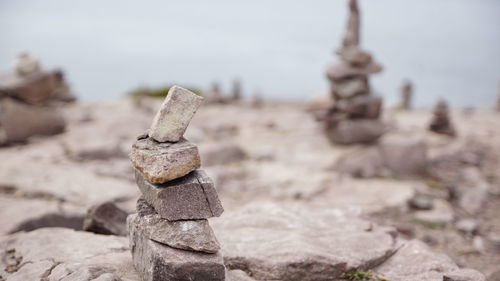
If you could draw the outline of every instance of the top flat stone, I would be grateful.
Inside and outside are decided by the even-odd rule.
[[[178,86],[174,86],[170,88],[167,96],[162,104],[153,121],[149,131],[149,136],[159,142],[177,142],[182,138],[185,131],[195,113],[203,101],[204,98],[188,90]]]

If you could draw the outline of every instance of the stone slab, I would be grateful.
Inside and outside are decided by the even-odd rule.
[[[192,118],[203,101],[204,98],[188,90],[178,86],[174,86],[169,89],[168,94],[156,115],[149,130],[149,136],[159,142],[177,142],[182,138]]]
[[[184,139],[175,143],[160,143],[150,138],[146,138],[137,140],[132,147],[129,157],[134,167],[140,171],[149,182],[157,184],[169,181],[182,177],[200,166],[201,162],[197,146]]]
[[[168,281],[172,280],[181,281],[220,281],[225,280],[225,269],[222,257],[220,253],[214,254],[210,254],[176,249],[154,241],[150,240],[138,226],[129,220],[130,247],[132,252],[133,262],[135,267],[143,281]]]
[[[379,120],[367,119],[358,119],[356,120],[342,120],[332,127],[327,127],[326,129],[327,135],[332,142],[339,144],[371,143],[376,141],[385,131],[385,127],[383,123]]]
[[[154,207],[156,211],[162,218],[173,221],[178,220],[183,220],[204,219],[221,215],[223,211],[222,207],[213,183],[206,175],[203,171],[196,170],[184,177],[162,184],[153,184],[147,181],[140,172],[136,170],[135,176],[137,185],[141,191],[145,200]]]
[[[137,202],[137,214],[130,215],[128,218],[128,224],[132,223],[142,230],[145,236],[150,239],[177,249],[188,250],[210,253],[215,253],[220,250],[220,246],[207,220],[192,220],[170,221],[161,218],[156,212],[153,207],[146,202],[142,197]]]

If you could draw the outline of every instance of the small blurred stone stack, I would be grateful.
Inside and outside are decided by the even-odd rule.
[[[60,103],[72,102],[76,99],[70,92],[69,87],[65,81],[63,72],[59,70],[51,71],[42,70],[38,60],[27,53],[21,53],[17,60],[13,71],[0,76],[0,145],[23,141],[34,135],[50,135],[62,132],[66,126],[62,115],[58,109]]]
[[[442,99],[437,102],[433,114],[433,118],[429,126],[429,130],[436,133],[451,136],[456,136],[456,132],[449,116],[449,111],[447,103]]]
[[[343,46],[337,53],[342,61],[333,65],[327,70],[327,78],[329,79],[331,87],[331,95],[333,102],[325,118],[327,136],[329,137],[332,142],[341,144],[364,143],[372,142],[379,138],[384,132],[384,125],[379,119],[382,107],[382,99],[373,95],[369,84],[368,75],[380,72],[383,68],[374,61],[371,55],[359,47],[360,41],[359,29],[360,23],[358,6],[356,0],[350,0],[349,4],[350,14],[346,33],[343,40]]]
[[[130,215],[127,219],[134,265],[144,281],[181,280],[217,281],[225,279],[225,270],[219,244],[207,220],[208,218],[222,215],[223,209],[212,181],[200,167],[200,159],[197,146],[184,139],[183,135],[191,119],[204,99],[182,87],[174,86],[170,90],[155,118],[148,133],[138,137],[137,142],[133,145],[130,158],[135,170],[136,183],[142,194],[137,203],[137,214]]]

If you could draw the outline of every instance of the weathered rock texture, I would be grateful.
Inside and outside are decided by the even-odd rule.
[[[139,171],[136,171],[136,182],[146,201],[153,206],[157,213],[163,218],[169,220],[183,220],[204,219],[220,215],[224,212],[212,181],[206,175],[202,170],[196,170],[186,176],[161,184],[153,184],[147,181]]]
[[[376,226],[339,210],[316,210],[301,208],[294,206],[281,207],[271,204],[246,207],[238,213],[227,214],[224,219],[216,220],[213,224],[214,230],[221,243],[226,266],[230,269],[241,269],[257,280],[336,280],[346,271],[356,268],[369,269],[381,263],[396,251],[397,247],[394,229]]]
[[[15,142],[23,141],[32,136],[39,135],[51,135],[63,132],[65,127],[65,122],[62,115],[57,108],[40,106],[25,104],[10,98],[0,98],[0,145]]]
[[[140,276],[143,281],[168,281],[172,280],[187,281],[219,281],[225,279],[225,269],[222,257],[220,253],[212,254],[190,251],[185,251],[173,248],[148,239],[143,230],[137,224],[131,223],[134,221],[129,219],[128,223],[131,247],[134,265]]]
[[[349,174],[355,177],[365,178],[390,176],[400,178],[420,178],[426,175],[428,162],[427,157],[427,146],[423,141],[417,140],[389,139],[384,139],[374,147],[364,148],[345,155],[338,160],[334,165],[334,169],[343,173]]]
[[[138,281],[139,277],[133,269],[128,246],[128,241],[125,237],[97,235],[92,233],[72,230],[65,228],[44,228],[29,232],[3,237],[0,241],[0,275],[4,280],[15,281],[40,280],[54,280],[71,281],[75,280],[90,281],[102,280],[111,281]]]
[[[130,216],[128,224],[132,224],[141,229],[144,235],[149,239],[169,246],[177,249],[190,250],[209,253],[215,253],[220,250],[220,246],[207,220],[192,220],[170,221],[161,218],[155,211],[152,206],[147,203],[144,199],[140,198],[137,203],[137,209],[138,213]]]
[[[149,182],[157,184],[166,182],[183,176],[199,167],[201,162],[197,146],[184,139],[175,143],[168,143],[170,142],[160,143],[150,138],[138,139],[133,146],[130,155],[130,159],[134,167],[142,173]]]
[[[149,131],[149,136],[159,142],[177,142],[182,138],[192,118],[203,101],[203,97],[195,94],[188,90],[178,86],[174,86],[169,89],[168,94],[156,115]]]
[[[330,94],[334,102],[330,107],[323,119],[327,136],[332,142],[340,144],[368,143],[376,141],[385,131],[384,125],[378,120],[381,113],[382,103],[382,99],[372,95],[368,77],[369,74],[380,72],[383,68],[373,61],[372,55],[360,48],[360,18],[358,5],[356,0],[349,1],[349,18],[347,28],[343,39],[342,48],[336,52],[342,61],[329,67],[326,74],[330,84]]]
[[[89,209],[83,224],[83,228],[84,230],[100,234],[127,236],[126,226],[127,212],[119,208],[115,203],[111,202],[107,202],[93,206]]]
[[[381,274],[391,281],[440,281],[447,280],[451,275],[461,279],[450,279],[453,280],[486,281],[485,277],[480,273],[474,270],[466,269],[460,269],[450,258],[443,254],[439,254],[432,251],[422,242],[414,240],[408,242],[404,245],[387,261],[376,269],[376,272]]]

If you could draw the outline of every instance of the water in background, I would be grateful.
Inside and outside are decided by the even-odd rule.
[[[63,66],[80,98],[87,100],[115,98],[140,85],[160,85],[174,82],[208,88],[213,80],[221,81],[224,90],[229,90],[232,77],[241,77],[246,95],[258,91],[270,98],[293,99],[307,99],[325,91],[328,87],[324,75],[325,67],[334,60],[333,51],[339,44],[346,19],[346,1],[342,0],[272,0],[236,1],[232,0],[136,1],[115,0],[111,1],[90,0],[82,1],[52,0],[2,0],[0,4],[0,71],[8,70],[19,50],[28,50],[40,58],[46,67]],[[390,101],[397,100],[398,88],[405,77],[415,82],[417,104],[426,106],[432,104],[439,95],[445,97],[454,105],[490,105],[496,97],[500,81],[500,0],[360,0],[363,14],[362,44],[386,67],[385,71],[372,80],[377,92]]]

